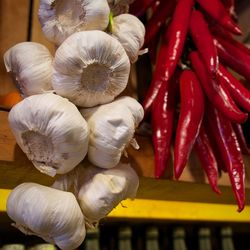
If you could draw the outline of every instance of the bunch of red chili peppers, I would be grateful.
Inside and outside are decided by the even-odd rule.
[[[206,174],[211,187],[215,192],[220,193],[217,183],[220,171],[227,171],[238,206],[238,211],[242,211],[245,204],[245,169],[242,154],[249,154],[249,150],[242,131],[242,124],[247,120],[250,109],[250,91],[232,74],[233,70],[247,80],[250,80],[250,50],[235,39],[233,35],[241,35],[241,30],[235,21],[234,0],[135,0],[129,9],[134,15],[141,16],[150,10],[152,14],[146,23],[145,47],[148,47],[153,59],[156,48],[155,43],[159,47],[156,59],[152,80],[143,103],[145,113],[151,115],[153,145],[155,153],[155,174],[156,178],[162,177],[169,161],[172,141],[174,145],[173,163],[174,167],[174,173],[176,180],[180,177],[192,151],[195,151]],[[178,115],[177,126],[174,125],[176,112]]]

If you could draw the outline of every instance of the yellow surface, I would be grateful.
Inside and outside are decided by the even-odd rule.
[[[110,213],[109,217],[114,218],[125,218],[144,219],[177,220],[199,221],[203,221],[240,222],[250,222],[250,206],[246,206],[244,210],[240,213],[236,212],[238,206],[234,205],[217,204],[207,203],[177,202],[173,201],[145,200],[141,199],[137,199],[133,201],[129,200],[124,201],[119,205]]]
[[[241,222],[250,222],[250,206],[246,206],[244,210],[240,213],[237,212],[237,206],[235,205],[216,204],[208,203],[181,202],[169,201],[152,200],[140,199],[136,199],[134,200],[125,200],[120,204],[109,214],[108,218],[137,219],[151,219],[168,220],[172,220],[201,221]],[[0,189],[0,212],[6,212],[6,202],[9,194],[11,190],[5,189]]]
[[[12,190],[6,189],[0,189],[0,212],[5,212],[6,210],[6,205],[7,199],[11,191]]]

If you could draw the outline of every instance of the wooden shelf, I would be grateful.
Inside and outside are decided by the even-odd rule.
[[[170,165],[164,179],[154,179],[154,164],[152,144],[149,137],[141,136],[137,136],[137,140],[141,148],[137,151],[131,148],[128,149],[128,154],[129,160],[134,168],[140,176],[140,186],[137,198],[141,199],[173,201],[200,202],[222,204],[235,204],[234,197],[230,187],[229,180],[226,174],[222,175],[219,182],[222,193],[221,195],[215,194],[210,188],[202,170],[199,166],[197,159],[193,156],[184,171],[180,181],[176,181],[172,179],[172,170]],[[12,189],[16,186],[24,182],[34,182],[48,186],[52,184],[54,179],[39,172],[27,158],[16,143],[14,138],[10,130],[7,119],[8,113],[7,111],[0,111],[0,122],[1,126],[0,131],[0,189]],[[250,193],[249,184],[249,180],[248,178],[247,183],[246,198]],[[249,167],[249,158],[245,158],[246,166]],[[247,199],[247,204],[250,204],[250,200]]]

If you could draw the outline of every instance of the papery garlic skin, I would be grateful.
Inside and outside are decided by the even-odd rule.
[[[119,163],[121,157],[124,152],[125,148],[129,145],[133,138],[136,127],[139,123],[143,117],[143,109],[139,103],[134,99],[128,97],[129,101],[127,106],[126,101],[126,97],[123,97],[121,102],[120,98],[110,103],[87,109],[81,109],[80,111],[83,116],[86,120],[88,124],[90,131],[90,136],[88,152],[88,158],[91,163],[99,167],[104,168],[111,168],[115,166]],[[131,112],[132,108],[130,106],[135,105],[134,111],[136,112]]]
[[[144,116],[144,111],[142,105],[135,99],[129,96],[122,96],[115,99],[115,104],[118,105],[123,105],[127,107],[131,112],[133,116],[134,120],[135,127],[138,127]]]
[[[65,176],[60,176],[58,180],[54,183],[53,187],[65,190],[69,189],[74,192],[78,200],[80,206],[85,217],[86,223],[89,226],[96,226],[100,219],[101,219],[108,215],[121,201],[128,198],[134,199],[136,196],[139,185],[139,177],[129,163],[119,163],[114,168],[108,169],[103,169],[95,166],[85,161]]]
[[[52,62],[53,58],[49,51],[44,45],[34,42],[22,42],[15,45],[6,51],[4,55],[4,61],[7,72],[10,72],[14,81],[22,96],[25,97],[36,94],[39,94],[52,91]]]
[[[105,30],[108,24],[109,20],[109,14],[110,10],[108,4],[106,0],[44,0],[40,0],[40,4],[38,14],[39,19],[43,32],[47,39],[51,41],[57,45],[59,45],[68,37],[72,34],[80,31],[91,30]]]
[[[34,183],[23,183],[12,190],[7,201],[7,213],[10,218],[15,221],[14,227],[16,227],[25,234],[36,235],[42,238],[49,243],[56,244],[60,249],[69,250],[75,249],[80,246],[84,239],[86,234],[85,223],[84,217],[75,197],[72,193],[58,190]]]
[[[74,104],[73,104],[66,99],[57,95],[50,93],[45,94],[35,95],[26,98],[22,101],[13,107],[9,113],[9,124],[18,144],[37,169],[43,173],[52,176],[56,174],[63,174],[68,172],[74,168],[79,162],[83,160],[87,152],[88,147],[89,131],[87,124]]]
[[[118,40],[123,46],[131,62],[132,63],[136,62],[140,53],[140,48],[143,46],[144,42],[145,32],[145,28],[143,24],[136,16],[129,14],[120,14],[122,15],[115,16],[113,19],[113,24],[111,32],[113,36],[117,38]]]
[[[52,79],[52,84],[57,94],[58,94],[67,98],[76,105],[82,107],[90,107],[110,102],[126,88],[128,81],[130,66],[129,59],[121,44],[114,38],[102,31],[87,31],[83,32],[79,32],[72,35],[67,39],[63,43],[56,51],[54,62],[54,71]]]
[[[96,225],[99,221],[101,219],[108,215],[121,201],[127,198],[135,198],[139,185],[139,179],[135,171],[131,168],[129,164],[124,164],[120,163],[114,168],[101,171],[97,173],[93,170],[94,174],[91,179],[91,174],[89,174],[90,180],[86,182],[84,182],[79,190],[77,198],[80,206],[86,218],[86,221],[91,225]]]

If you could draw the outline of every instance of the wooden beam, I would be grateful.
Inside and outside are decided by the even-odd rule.
[[[17,90],[13,83],[10,77],[7,73],[2,59],[4,54],[8,49],[16,44],[27,40],[28,30],[28,26],[29,20],[28,22],[29,12],[29,0],[1,0],[0,3],[0,59],[1,57],[0,64],[0,95],[6,94],[13,90]]]

